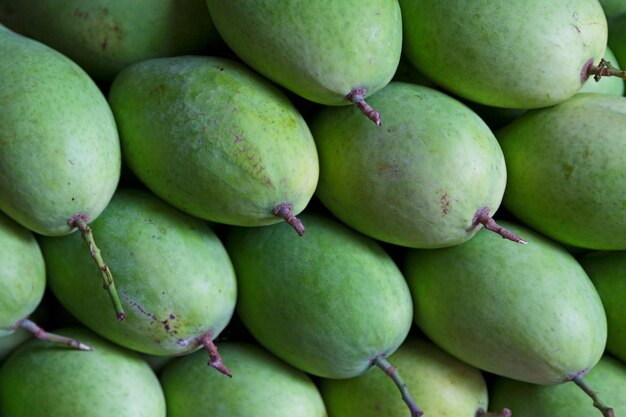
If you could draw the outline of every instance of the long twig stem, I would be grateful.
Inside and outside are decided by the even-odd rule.
[[[91,351],[92,348],[73,339],[55,334],[47,332],[45,330],[29,319],[23,319],[16,324],[16,328],[18,327],[26,330],[33,334],[35,338],[42,340],[67,345],[74,348],[85,351]]]
[[[118,294],[116,290],[112,274],[108,266],[103,260],[98,247],[96,246],[92,231],[88,224],[88,215],[80,213],[73,216],[67,222],[70,227],[77,228],[80,232],[82,237],[88,245],[91,257],[93,258],[102,275],[104,283],[104,289],[106,289],[110,297],[116,313],[117,319],[121,321],[125,319],[126,316]]]
[[[613,408],[608,406],[600,399],[598,395],[589,385],[583,378],[583,374],[580,374],[575,377],[572,380],[575,384],[581,388],[593,401],[593,406],[602,412],[603,417],[615,417]]]
[[[201,335],[198,339],[199,343],[205,348],[209,355],[209,360],[208,365],[216,369],[223,374],[229,377],[232,377],[232,373],[223,363],[221,357],[216,346],[213,341],[213,337],[212,332],[208,332]]]
[[[410,394],[406,385],[403,381],[396,368],[392,366],[386,358],[382,355],[379,355],[371,361],[374,364],[384,371],[386,375],[390,377],[401,392],[402,398],[407,405],[410,411],[412,417],[421,417],[423,413],[416,404]]]
[[[519,236],[497,224],[489,214],[489,207],[484,206],[478,209],[475,213],[473,217],[471,225],[465,231],[471,231],[481,224],[488,230],[492,231],[498,234],[504,238],[521,244],[527,244],[527,241],[520,238]]]

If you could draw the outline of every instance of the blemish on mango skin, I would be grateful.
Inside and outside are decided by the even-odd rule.
[[[450,204],[449,197],[447,192],[445,192],[445,193],[441,195],[440,199],[442,214],[444,216],[448,214],[450,209]]]
[[[576,167],[572,164],[568,163],[564,163],[561,165],[564,173],[565,179],[568,180],[572,174],[575,168]]]

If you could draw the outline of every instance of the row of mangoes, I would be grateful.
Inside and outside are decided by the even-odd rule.
[[[619,330],[626,231],[623,85],[613,57],[598,62],[606,45],[606,19],[596,1],[505,8],[479,4],[462,8],[452,2],[299,3],[272,9],[272,1],[231,4],[207,1],[214,23],[231,50],[227,57],[180,56],[121,64],[106,79],[76,54],[75,62],[42,44],[1,28],[0,43],[2,78],[0,209],[10,216],[5,219],[2,333],[24,328],[40,338],[95,352],[76,352],[31,342],[37,352],[85,357],[106,348],[90,333],[49,334],[28,318],[42,298],[46,280],[54,295],[82,324],[124,348],[158,356],[189,355],[204,346],[211,366],[234,378],[238,372],[214,342],[237,312],[251,336],[278,358],[327,386],[382,368],[396,385],[413,416],[440,412],[415,393],[419,372],[397,372],[390,360],[416,325],[447,354],[437,353],[476,377],[479,369],[534,384],[557,384],[572,380],[607,417],[614,414],[582,377],[603,357],[608,332],[608,352],[626,357]],[[137,407],[97,390],[83,397],[109,398],[101,407],[63,395],[80,391],[57,381],[46,390],[25,391],[27,369],[44,358],[16,353],[0,371],[0,411],[9,416],[45,414],[58,405],[63,413],[123,415],[104,406]],[[25,34],[40,26],[32,12],[55,23],[54,12],[64,10],[83,25],[105,16],[106,30],[94,34],[101,55],[112,51],[124,32],[109,6],[88,10],[85,2],[55,7],[0,1],[1,16]],[[560,71],[535,70],[522,52],[507,63],[493,54],[501,45],[510,55],[512,39],[499,27],[471,36],[482,20],[514,16],[528,24],[529,10],[542,29],[543,45],[559,63]],[[329,388],[324,403],[330,415],[350,415],[336,406],[360,412],[359,403],[370,398],[375,409],[394,403],[389,395],[361,394],[350,400],[349,388]],[[515,120],[498,130],[451,94],[484,104],[521,108],[552,106],[527,112],[512,110]],[[603,278],[597,278],[561,245],[575,252],[598,249]],[[443,17],[458,32],[453,44],[430,45]],[[456,63],[436,54],[458,46],[458,33],[474,42]],[[611,85],[611,94],[574,94],[591,75],[603,79],[593,87]],[[481,384],[465,408],[471,415],[486,409],[486,388]],[[172,414],[206,413],[205,406],[183,399],[167,413]],[[219,397],[245,408],[253,392],[236,390]],[[413,64],[447,91],[416,85]],[[398,69],[400,34],[404,29],[407,72]],[[512,221],[491,218],[503,199]],[[180,381],[175,397],[200,396]],[[74,380],[82,387],[101,373],[94,371]],[[556,28],[560,45],[550,42],[546,27]],[[588,276],[606,283],[599,296]],[[163,410],[153,391],[146,401]],[[511,72],[512,65],[524,61],[523,72]],[[308,415],[286,404],[285,413]],[[601,391],[621,390],[617,381]],[[229,380],[214,372],[227,391]],[[473,384],[462,382],[456,397]],[[558,242],[548,241],[520,221]],[[534,55],[544,50],[529,42]],[[124,375],[118,370],[101,378]],[[237,415],[231,408],[218,415]]]

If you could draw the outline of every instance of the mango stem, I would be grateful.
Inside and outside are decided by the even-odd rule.
[[[229,377],[233,377],[231,371],[224,365],[222,361],[221,356],[218,351],[217,346],[213,342],[213,337],[212,332],[208,332],[198,337],[198,340],[202,346],[206,349],[209,355],[209,360],[208,365],[214,368],[223,374]]]
[[[74,348],[85,351],[91,351],[92,348],[73,339],[47,332],[29,319],[21,319],[15,326],[15,328],[21,328],[26,330],[33,334],[36,339],[67,345]]]
[[[494,232],[498,234],[503,238],[522,244],[527,244],[528,242],[520,238],[519,236],[497,224],[489,214],[489,207],[485,206],[478,209],[475,213],[473,217],[472,222],[470,226],[466,228],[466,231],[469,232],[476,228],[481,223],[486,229]]]
[[[588,77],[592,75],[594,76],[594,79],[597,83],[602,77],[615,76],[626,80],[626,71],[620,69],[614,66],[608,61],[602,58],[598,65],[588,65],[586,75]]]
[[[399,389],[401,393],[403,401],[406,403],[410,411],[412,417],[421,417],[424,413],[420,410],[411,396],[406,385],[403,381],[396,368],[390,364],[388,360],[383,355],[379,355],[372,360],[372,364],[374,364],[384,371],[386,375],[390,377]]]
[[[293,215],[293,205],[289,203],[283,203],[273,208],[273,212],[275,216],[283,218],[285,221],[295,229],[299,236],[303,236],[305,233],[305,228],[302,223],[297,217]]]
[[[593,406],[602,412],[603,417],[615,417],[614,410],[602,402],[598,395],[589,385],[583,378],[583,374],[579,374],[571,380],[582,389],[593,401]]]
[[[370,120],[374,122],[377,126],[381,126],[380,113],[372,108],[365,100],[365,96],[367,91],[364,87],[357,87],[350,91],[345,97],[349,101],[355,104],[360,111]]]
[[[118,294],[115,287],[112,274],[108,266],[102,259],[99,248],[96,245],[94,240],[92,231],[87,222],[89,218],[86,214],[79,213],[71,217],[68,220],[67,224],[72,228],[78,228],[82,237],[88,245],[91,257],[93,258],[102,275],[104,283],[104,287],[107,291],[114,307],[116,314],[118,320],[123,321],[126,316],[124,311]]]

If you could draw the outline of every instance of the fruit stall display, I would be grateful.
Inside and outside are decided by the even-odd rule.
[[[283,416],[298,417],[452,416],[457,417],[626,416],[626,71],[626,6],[619,0],[366,0],[135,0],[0,0],[0,417],[100,416],[135,417]]]

